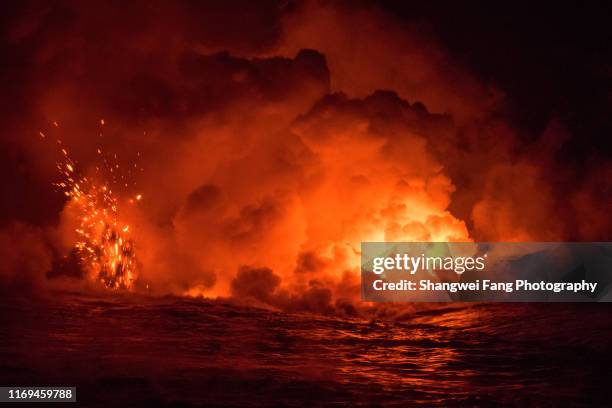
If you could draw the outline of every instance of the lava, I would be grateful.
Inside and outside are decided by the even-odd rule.
[[[120,183],[127,188],[128,184],[125,175],[117,176],[117,170],[120,169],[116,154],[111,155],[115,160],[111,163],[102,153],[101,147],[96,150],[104,165],[95,167],[96,175],[89,177],[80,174],[75,161],[70,156],[67,149],[62,147],[62,160],[56,164],[63,180],[55,184],[69,199],[68,206],[76,212],[79,225],[75,229],[77,237],[73,247],[88,277],[110,289],[132,289],[138,277],[138,265],[130,226],[122,217],[120,213],[122,201],[111,185],[118,187]],[[104,169],[113,174],[110,183],[103,177]],[[138,202],[142,197],[139,193],[135,198]],[[128,199],[128,203],[133,203],[134,199]],[[62,142],[58,138],[57,142],[61,146]]]

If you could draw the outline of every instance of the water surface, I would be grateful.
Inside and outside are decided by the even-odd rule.
[[[78,406],[192,407],[203,406],[340,406],[344,404],[367,406],[468,406],[533,405],[537,406],[602,405],[608,404],[612,356],[612,330],[609,306],[600,304],[456,304],[408,314],[400,321],[373,321],[275,312],[195,299],[172,298],[104,297],[64,294],[46,300],[4,299],[0,306],[0,377],[2,385],[77,385]]]

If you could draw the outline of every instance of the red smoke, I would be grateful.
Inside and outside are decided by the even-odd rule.
[[[49,183],[55,180],[54,148],[41,142],[37,132],[63,139],[86,174],[96,165],[96,148],[101,145],[126,160],[140,151],[143,171],[134,176],[143,203],[123,209],[130,221],[143,282],[152,292],[235,297],[285,309],[350,313],[357,297],[360,241],[534,240],[605,239],[611,228],[607,212],[610,166],[590,169],[580,183],[575,177],[562,191],[554,186],[560,178],[573,178],[554,159],[566,136],[562,125],[553,123],[537,143],[527,143],[511,124],[495,115],[504,106],[503,94],[454,61],[423,27],[401,24],[379,10],[318,3],[288,6],[274,2],[243,8],[182,3],[136,4],[123,3],[24,7],[7,32],[9,48],[20,58],[20,81],[10,91],[17,101],[1,141],[13,155],[8,176],[25,171],[33,183],[14,186],[14,195],[25,198],[37,193],[55,197]],[[61,202],[57,208],[28,203],[27,213],[8,217],[2,232],[5,264],[2,275],[13,282],[18,270],[38,282],[54,281],[53,262],[69,254],[73,235],[69,226],[71,206]]]

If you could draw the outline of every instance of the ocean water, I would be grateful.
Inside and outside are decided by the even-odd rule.
[[[609,406],[611,395],[612,331],[611,308],[604,304],[454,304],[406,314],[400,321],[349,319],[268,311],[197,299],[117,296],[101,297],[70,294],[60,294],[44,300],[5,297],[0,304],[0,386],[77,386],[77,403],[66,406],[116,407],[283,406],[526,406]]]

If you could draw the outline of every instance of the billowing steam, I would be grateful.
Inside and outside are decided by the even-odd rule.
[[[526,144],[511,126],[494,115],[503,104],[503,95],[456,64],[424,31],[400,25],[377,9],[345,10],[345,6],[313,3],[301,7],[272,2],[243,9],[186,3],[163,3],[145,7],[101,4],[25,7],[6,34],[9,48],[25,67],[19,74],[20,82],[8,91],[18,104],[1,141],[14,168],[24,165],[31,183],[14,186],[14,196],[55,195],[41,187],[56,182],[52,154],[38,139],[38,132],[60,136],[87,175],[96,167],[100,117],[106,119],[104,137],[108,150],[129,157],[141,152],[141,171],[132,175],[146,200],[122,211],[140,267],[140,278],[152,292],[233,297],[284,309],[352,313],[358,296],[359,243],[366,240],[410,241],[602,239],[611,230],[604,192],[599,199],[591,193],[610,181],[610,167],[594,169],[586,179],[562,192],[550,183],[564,175],[554,158],[565,139],[563,126],[553,123],[537,143]],[[2,273],[15,282],[15,274],[38,272],[38,281],[62,274],[53,265],[71,254],[73,202],[48,198],[49,206],[29,204],[27,216],[11,213],[0,238],[17,234],[18,240],[4,239],[3,249],[13,255]],[[31,260],[21,264],[16,257]]]

